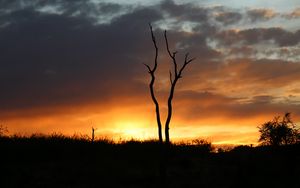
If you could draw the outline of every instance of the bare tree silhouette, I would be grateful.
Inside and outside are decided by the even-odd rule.
[[[158,49],[155,37],[153,33],[153,30],[151,24],[149,24],[150,29],[151,33],[152,41],[155,49],[155,53],[154,64],[153,68],[150,68],[150,66],[146,64],[144,64],[148,69],[148,71],[151,76],[151,80],[149,85],[151,97],[155,105],[156,117],[158,128],[159,141],[162,145],[163,141],[162,134],[162,126],[160,116],[160,111],[159,104],[156,98],[154,91],[155,75],[155,71],[157,70],[158,56]]]
[[[172,61],[174,68],[174,72],[170,71],[170,80],[171,86],[169,95],[168,100],[168,113],[167,118],[165,124],[165,135],[166,143],[168,144],[170,143],[169,132],[169,127],[172,115],[172,102],[176,85],[178,80],[181,78],[182,78],[182,73],[186,66],[194,60],[196,58],[193,58],[189,59],[189,53],[186,53],[185,56],[183,64],[179,69],[179,72],[178,69],[178,65],[176,59],[176,57],[177,51],[172,52],[170,51],[168,42],[167,33],[165,29],[164,36],[168,53]],[[174,73],[174,77],[173,75]]]
[[[173,71],[170,70],[170,86],[169,95],[167,103],[168,109],[167,116],[165,124],[165,140],[166,144],[170,144],[169,129],[170,124],[172,116],[173,107],[172,106],[172,102],[174,95],[176,85],[179,79],[182,78],[182,73],[187,66],[187,65],[191,63],[195,58],[189,58],[189,53],[186,53],[185,56],[183,64],[179,68],[176,57],[177,51],[172,52],[170,51],[168,39],[167,35],[167,31],[165,29],[164,33],[164,37],[168,54],[171,59],[173,66]],[[157,71],[158,57],[158,49],[155,37],[153,33],[152,25],[150,24],[149,24],[152,40],[155,50],[155,55],[154,64],[153,68],[146,64],[145,65],[148,69],[148,71],[151,76],[151,80],[149,86],[152,99],[155,105],[157,122],[158,128],[159,139],[160,143],[163,143],[162,134],[162,126],[160,116],[159,104],[155,96],[154,90],[155,74],[156,69]]]

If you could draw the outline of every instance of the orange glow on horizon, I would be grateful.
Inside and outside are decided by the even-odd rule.
[[[123,140],[136,139],[140,140],[157,139],[157,134],[156,119],[154,113],[148,113],[148,111],[138,107],[139,108],[122,108],[112,109],[105,113],[90,113],[46,116],[22,118],[15,118],[6,120],[5,123],[7,125],[10,134],[25,134],[39,133],[50,134],[55,132],[68,135],[81,134],[90,136],[92,127],[97,128],[96,132],[96,137],[99,138],[105,137],[115,140]],[[171,124],[170,131],[171,140],[175,142],[200,138],[206,139],[214,144],[231,144],[235,145],[240,144],[256,144],[258,137],[258,131],[256,127],[259,120],[240,126],[232,121],[228,121],[228,124],[221,124],[221,122],[227,122],[223,119],[217,120],[209,119],[205,119],[202,121],[195,121],[193,122],[178,118],[178,115],[173,117]]]
[[[92,127],[97,128],[95,133],[97,138],[107,138],[117,140],[140,139],[138,140],[157,139],[157,127],[153,104],[150,102],[149,95],[144,98],[121,100],[120,104],[115,101],[109,101],[104,104],[98,104],[77,106],[51,108],[47,109],[33,109],[24,111],[13,112],[1,118],[2,122],[8,129],[10,134],[16,134],[29,135],[33,133],[41,133],[45,134],[60,133],[67,135],[86,135],[90,136]],[[191,100],[189,97],[177,95],[174,101],[174,109],[170,127],[170,135],[171,141],[178,142],[197,138],[206,139],[214,144],[219,145],[228,144],[232,145],[247,144],[256,144],[259,137],[257,126],[273,118],[276,113],[261,113],[251,114],[251,110],[248,114],[231,113],[237,110],[231,112],[226,109],[219,108],[219,103],[228,102],[224,98],[214,95],[210,96],[205,93],[199,93],[205,97],[200,101],[192,98],[194,93],[191,93]],[[198,111],[189,111],[189,109],[194,103],[198,103],[203,108]],[[164,124],[166,112],[166,107],[161,104],[161,113],[162,123]],[[212,98],[205,100],[207,96]],[[295,123],[298,117],[295,116]]]

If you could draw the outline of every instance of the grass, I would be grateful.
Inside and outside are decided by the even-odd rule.
[[[18,135],[0,137],[1,165],[1,176],[0,187],[116,187],[161,187],[159,172],[160,154],[160,144],[154,140],[141,141],[137,140],[121,141],[115,142],[106,138],[98,139],[93,142],[86,136],[82,135],[72,136],[66,136],[59,134],[45,135],[35,134],[27,137]],[[201,187],[205,188],[238,187],[300,187],[298,179],[300,168],[300,145],[295,145],[275,148],[269,147],[258,147],[240,146],[228,151],[218,153],[212,152],[211,144],[202,140],[190,142],[172,144],[170,148],[167,163],[167,175],[166,184],[170,187]]]

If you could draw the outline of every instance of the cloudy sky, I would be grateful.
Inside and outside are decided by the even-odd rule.
[[[186,52],[196,59],[185,71],[177,86],[174,101],[174,112],[170,130],[171,140],[199,137],[208,139],[215,143],[255,143],[258,138],[258,125],[286,112],[291,112],[293,120],[300,122],[300,2],[296,0],[255,0],[251,1],[241,0],[188,0],[184,1],[174,0],[125,0],[76,0],[72,1],[54,0],[0,0],[0,122],[6,126],[11,133],[28,134],[39,132],[44,133],[60,132],[66,134],[89,134],[92,126],[97,128],[97,135],[118,138],[157,138],[154,108],[148,89],[149,75],[142,63],[152,64],[154,59],[154,50],[149,30],[148,23],[152,23],[159,47],[159,70],[155,87],[164,113],[166,109],[165,100],[168,95],[170,60],[166,53],[162,30],[167,30],[171,49],[178,52],[179,63]]]

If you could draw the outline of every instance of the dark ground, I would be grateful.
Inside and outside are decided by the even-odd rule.
[[[72,139],[60,136],[52,137],[41,137],[37,136],[32,138],[10,137],[0,137],[1,164],[0,183],[0,188],[13,187],[56,187],[125,187],[169,187],[173,188],[180,187],[187,188],[191,187],[212,188],[275,188],[283,187],[300,188],[300,145],[287,146],[274,148],[270,147],[252,147],[241,146],[227,152],[217,153],[210,153],[208,146],[175,145],[171,147],[167,166],[166,185],[162,186],[159,174],[159,145],[155,142],[143,142],[133,141],[120,144],[114,144],[106,140],[92,143],[84,139]]]

